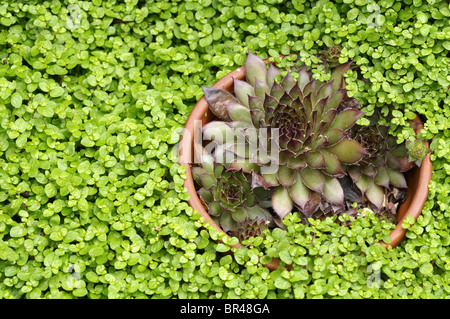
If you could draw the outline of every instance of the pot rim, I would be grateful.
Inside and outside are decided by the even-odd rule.
[[[429,190],[428,186],[432,176],[432,165],[430,154],[427,154],[419,167],[414,167],[412,174],[408,172],[410,176],[408,186],[408,196],[406,201],[400,205],[397,214],[397,224],[394,230],[390,234],[391,241],[389,243],[379,242],[382,246],[395,248],[405,237],[407,230],[402,227],[403,221],[407,216],[411,216],[416,220],[421,213],[427,199]],[[189,164],[193,162],[193,154],[194,120],[202,120],[202,126],[211,119],[211,112],[204,96],[202,96],[200,100],[196,103],[187,120],[180,140],[179,157],[179,164],[185,166],[186,170],[186,178],[184,185],[190,194],[189,205],[195,210],[205,219],[205,223],[208,223],[222,233],[229,237],[214,221],[205,209],[197,193]],[[233,82],[235,78],[241,80],[245,78],[245,66],[242,66],[225,75],[212,86],[229,91],[233,91]],[[271,262],[263,265],[272,270],[276,269],[279,265],[279,260],[273,258]],[[415,129],[416,135],[424,127],[418,115],[413,121],[417,125]],[[238,249],[243,246],[240,242],[230,247]],[[410,183],[413,183],[414,189],[410,188]],[[429,146],[428,140],[426,143]]]

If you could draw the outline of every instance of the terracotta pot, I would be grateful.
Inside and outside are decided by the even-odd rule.
[[[186,166],[186,179],[184,185],[190,194],[189,204],[195,210],[208,222],[222,233],[225,233],[210,217],[197,194],[195,184],[191,173],[190,166],[194,158],[194,121],[201,121],[202,126],[214,119],[214,116],[210,110],[204,96],[197,103],[189,116],[184,129],[180,144],[179,155],[179,164]],[[389,245],[393,247],[397,246],[405,236],[406,230],[401,227],[403,219],[407,216],[412,216],[416,219],[421,213],[423,207],[427,199],[429,181],[431,180],[432,166],[429,153],[423,160],[420,168],[416,167],[405,173],[408,185],[408,199],[398,208],[398,224],[396,228],[390,235],[392,240],[389,244],[380,243],[387,247]],[[245,67],[240,67],[225,76],[213,85],[233,93],[233,78],[243,80],[245,76]],[[270,269],[276,269],[279,264],[279,260],[273,259],[271,263],[264,265]],[[414,121],[416,124],[416,134],[423,127],[418,117]],[[239,248],[243,245],[239,243],[232,247]]]
[[[381,242],[382,245],[386,247],[388,246],[395,247],[404,239],[407,230],[402,227],[403,220],[408,216],[412,216],[416,220],[420,215],[427,199],[429,190],[428,187],[432,177],[432,164],[429,153],[423,159],[420,167],[415,167],[404,174],[406,179],[408,187],[407,192],[407,199],[399,207],[397,213],[397,224],[395,229],[390,234],[391,240],[388,244]],[[415,131],[417,135],[423,127],[423,126],[418,116],[413,121],[413,126],[415,126]]]

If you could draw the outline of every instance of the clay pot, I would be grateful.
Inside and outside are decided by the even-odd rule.
[[[186,166],[186,179],[184,185],[187,189],[190,195],[190,199],[188,202],[193,209],[198,211],[205,221],[209,223],[219,231],[225,233],[211,218],[197,194],[195,183],[191,174],[190,165],[193,161],[194,157],[194,121],[201,121],[201,127],[215,118],[210,110],[204,96],[197,103],[189,116],[184,129],[180,144],[179,153],[179,164]],[[380,243],[386,247],[388,246],[395,247],[400,243],[406,234],[406,230],[402,228],[402,221],[407,216],[413,216],[415,220],[420,215],[428,195],[428,185],[431,179],[432,170],[432,166],[429,153],[423,160],[421,166],[413,168],[405,174],[408,186],[408,199],[398,207],[398,222],[397,226],[390,235],[392,241],[388,244]],[[233,93],[234,91],[233,78],[244,80],[245,74],[245,67],[240,67],[225,76],[213,85]],[[264,265],[272,270],[277,268],[279,264],[279,260],[273,259],[271,263]],[[417,134],[423,127],[418,117],[414,120]],[[239,243],[232,248],[239,248],[243,245]]]
[[[405,173],[405,179],[406,177],[408,187],[407,192],[407,199],[399,207],[397,211],[397,224],[395,229],[390,234],[391,240],[388,244],[381,242],[382,245],[386,247],[388,246],[395,247],[404,239],[407,230],[402,227],[403,220],[408,216],[412,216],[416,220],[420,215],[427,199],[429,190],[428,187],[432,177],[432,164],[429,153],[423,159],[420,167],[415,167]],[[423,126],[418,116],[413,121],[412,125],[415,126],[415,131],[417,135],[423,127]]]

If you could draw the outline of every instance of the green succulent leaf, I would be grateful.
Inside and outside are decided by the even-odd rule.
[[[333,85],[332,87],[334,92],[338,91],[342,86],[343,84],[343,76],[349,69],[352,62],[353,61],[348,62],[340,65],[334,68],[331,74],[331,80],[333,80]]]
[[[321,168],[325,169],[326,167],[326,161],[324,156],[321,152],[317,151],[316,152],[310,151],[305,156],[305,158],[306,162],[310,168],[318,169]]]
[[[373,203],[377,208],[381,208],[382,205],[384,201],[384,193],[382,188],[371,180],[369,179],[368,185],[365,194],[371,203]]]
[[[214,201],[209,204],[209,209],[208,213],[213,216],[221,216],[226,215],[228,214],[224,214],[224,209],[220,204],[219,202],[215,201]]]
[[[266,82],[268,86],[272,86],[277,77],[281,76],[281,74],[279,70],[272,64],[270,64],[267,73],[266,78]]]
[[[245,69],[247,82],[251,84],[250,85],[254,86],[255,84],[255,79],[257,79],[264,82],[266,81],[267,71],[266,63],[260,58],[254,54],[249,51],[247,57],[245,64]]]
[[[204,169],[200,167],[193,167],[191,170],[193,176],[201,185],[207,189],[211,188],[212,186],[216,185],[217,181],[214,175],[210,174]]]
[[[250,123],[252,123],[252,119],[249,108],[237,103],[234,104],[227,104],[226,107],[228,113],[230,118],[234,121],[240,121]]]
[[[309,188],[314,191],[320,193],[322,193],[323,188],[324,184],[324,176],[319,170],[315,170],[308,167],[306,167],[300,171],[300,175],[304,184]]]
[[[337,109],[342,101],[343,101],[346,95],[346,90],[344,89],[339,89],[331,95],[325,108],[324,113],[328,112],[330,110]]]
[[[247,216],[247,213],[245,208],[244,207],[240,207],[231,212],[232,217],[235,221],[239,223],[243,223],[245,220]]]
[[[291,169],[286,166],[280,166],[278,169],[277,176],[278,180],[282,186],[288,187],[292,185],[294,183],[295,179],[295,171]]]
[[[255,96],[255,91],[253,86],[248,83],[247,82],[236,79],[234,79],[234,91],[237,98],[243,106],[249,107],[249,96]]]
[[[278,177],[276,173],[270,174],[258,174],[254,172],[252,174],[252,187],[262,187],[265,189],[279,185]]]
[[[352,164],[356,163],[362,159],[366,152],[361,145],[357,142],[353,140],[347,139],[343,139],[336,144],[326,149],[337,156],[341,163]]]
[[[245,159],[237,159],[232,161],[229,165],[228,169],[237,171],[241,170],[246,173],[259,172],[260,168],[260,166]]]
[[[364,113],[360,111],[355,109],[345,109],[345,110],[336,115],[336,116],[333,122],[331,123],[330,128],[337,128],[342,130],[345,131],[351,128],[357,121],[361,116]]]
[[[298,80],[297,80],[299,88],[300,88],[303,92],[305,87],[309,82],[310,84],[311,79],[309,74],[305,66],[303,66],[299,69],[298,76]],[[304,96],[306,96],[305,94]]]
[[[255,86],[254,84],[255,90],[255,94],[259,99],[264,100],[266,93],[267,95],[270,91],[270,87],[267,84],[267,83],[257,78],[255,78]]]
[[[387,174],[389,177],[389,179],[390,183],[396,187],[401,188],[407,188],[408,186],[405,178],[402,172],[388,168],[386,168]]]
[[[324,149],[320,151],[324,158],[326,167],[323,171],[327,174],[331,176],[341,176],[345,175],[345,173],[339,160],[337,156],[327,150]]]
[[[207,204],[210,204],[213,200],[214,199],[210,191],[202,187],[198,190],[198,194],[203,201]]]
[[[272,196],[272,206],[276,214],[282,219],[289,213],[291,212],[294,206],[293,205],[293,200],[292,200],[288,191],[284,186],[278,186],[275,190]]]
[[[333,81],[334,83],[333,79],[332,81],[322,84],[319,89],[317,95],[317,99],[318,101],[331,97],[331,96],[333,92]],[[327,102],[328,104],[328,99]]]
[[[369,177],[365,175],[361,175],[359,179],[355,182],[356,186],[359,188],[363,195],[365,194],[365,193],[368,189],[371,184],[372,183],[370,178]]]
[[[224,232],[229,232],[233,231],[239,227],[239,223],[234,220],[231,214],[227,213],[222,213],[221,212],[219,222],[220,220],[220,226]]]
[[[298,170],[303,168],[306,167],[307,164],[304,158],[305,157],[300,157],[296,158],[289,158],[286,163],[288,167]]]
[[[285,92],[290,92],[292,88],[293,88],[296,83],[296,81],[292,76],[290,72],[287,72],[286,76],[284,77],[280,83],[280,84],[283,88]]]
[[[309,189],[303,182],[298,171],[296,171],[294,175],[295,176],[295,180],[293,184],[289,187],[289,193],[292,199],[295,203],[297,205],[302,209],[304,209],[304,208],[307,203],[308,202],[311,191]]]
[[[323,195],[330,203],[337,205],[343,206],[344,204],[344,192],[341,185],[337,179],[326,176],[324,176],[324,180]]]
[[[327,129],[323,134],[324,138],[325,136],[329,145],[331,145],[335,144],[342,140],[343,138],[347,136],[346,132],[345,132],[340,128],[330,128],[332,129]]]
[[[214,115],[223,120],[227,121],[231,120],[227,110],[226,105],[231,104],[236,104],[240,102],[232,94],[225,90],[220,88],[212,87],[202,87],[204,92],[204,96],[208,104],[210,109]]]
[[[374,182],[378,185],[388,188],[390,183],[390,178],[388,172],[387,173],[388,168],[384,167],[380,167],[376,169],[376,174],[374,178]]]

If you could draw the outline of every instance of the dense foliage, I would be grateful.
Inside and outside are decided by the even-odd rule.
[[[71,1],[7,1],[0,5],[0,298],[317,298],[442,298],[450,296],[449,249],[450,97],[449,93],[450,7],[446,0],[360,0],[178,1]],[[235,239],[218,243],[219,233],[203,225],[202,220],[187,204],[188,195],[183,188],[184,170],[177,164],[176,149],[181,131],[190,111],[203,93],[201,85],[210,86],[228,72],[243,64],[248,50],[262,57],[280,61],[279,54],[300,53],[300,57],[307,66],[316,66],[319,54],[327,54],[342,64],[352,58],[363,78],[351,70],[347,73],[349,94],[356,97],[368,114],[380,106],[382,114],[394,116],[389,126],[401,143],[414,134],[405,121],[419,114],[425,122],[422,137],[430,139],[434,172],[428,200],[417,222],[409,220],[407,239],[395,249],[386,250],[375,242],[386,237],[392,224],[381,221],[370,214],[338,223],[328,219],[305,225],[295,213],[285,216],[286,227],[250,241],[233,255],[226,254]],[[272,272],[257,261],[267,262],[273,257],[280,258],[282,267]],[[283,268],[286,263],[293,265],[291,272]]]

